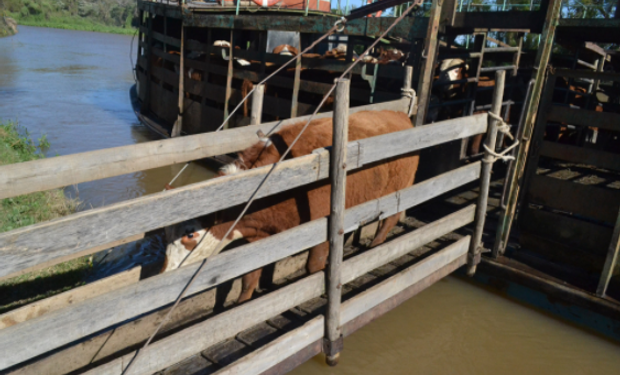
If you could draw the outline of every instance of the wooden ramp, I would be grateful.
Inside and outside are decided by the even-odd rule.
[[[62,374],[71,373],[108,374],[150,374],[160,371],[190,371],[168,368],[192,358],[181,366],[213,368],[223,373],[281,373],[322,351],[336,359],[342,348],[342,339],[463,265],[472,273],[480,260],[482,232],[492,163],[477,161],[442,174],[399,191],[345,210],[344,197],[331,196],[331,216],[314,220],[256,242],[245,244],[212,257],[203,266],[198,262],[99,294],[0,330],[0,371],[16,374]],[[0,277],[9,277],[35,268],[52,265],[138,238],[150,231],[246,203],[269,174],[270,178],[256,195],[260,198],[330,178],[333,192],[345,182],[346,173],[377,162],[486,132],[488,149],[494,150],[498,122],[483,113],[347,143],[345,138],[336,139],[332,147],[278,163],[277,167],[266,166],[79,213],[0,234]],[[123,174],[163,165],[242,150],[258,140],[257,129],[269,133],[280,127],[305,120],[301,118],[205,134],[0,167],[0,185],[4,197]],[[392,240],[375,248],[355,247],[343,252],[344,234],[386,217],[393,216],[470,183],[478,184],[481,193],[475,203],[446,213],[418,229],[406,223]],[[226,302],[237,299],[240,277],[256,269],[274,265],[274,285],[263,289],[261,294],[241,305]],[[330,261],[326,270],[309,275],[282,272],[294,262],[302,262],[305,250],[330,240]],[[347,134],[338,127],[348,126],[348,80],[340,80],[336,91],[335,112],[320,115],[334,117],[334,134]],[[350,110],[391,110],[409,113],[415,98],[405,97],[395,101],[354,108]],[[450,237],[445,246],[427,246],[469,223],[475,223],[472,236]],[[502,102],[504,72],[499,72],[493,111],[498,112]],[[169,309],[195,276],[185,298],[167,319]],[[164,319],[163,328],[149,346],[142,346]],[[404,87],[410,87],[411,72],[409,68]],[[329,229],[335,222],[341,230]]]

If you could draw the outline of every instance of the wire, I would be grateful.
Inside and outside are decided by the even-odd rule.
[[[364,53],[345,70],[326,94],[297,136],[282,155],[276,164],[275,162],[254,191],[242,211],[223,237],[218,244],[214,252],[216,254],[221,250],[225,243],[224,241],[234,229],[238,223],[243,217],[256,198],[258,193],[278,166],[285,158],[307,128],[318,112],[335,89],[337,82],[346,76],[355,66],[365,56],[379,43],[382,38],[412,10],[421,4],[422,0],[417,0],[399,17],[382,34]],[[122,372],[125,375],[143,350],[147,347],[158,332],[169,319],[171,315],[187,292],[202,269],[207,262],[208,258],[205,258],[185,286],[166,315],[145,343],[142,348],[138,350]],[[339,25],[335,24],[331,29],[303,52],[308,50],[333,33]],[[293,61],[301,57],[301,53],[259,83],[262,84]],[[255,90],[253,88],[243,100],[244,100]],[[233,111],[238,110],[243,101]],[[187,256],[179,266],[181,267]],[[228,120],[227,118],[224,123]]]

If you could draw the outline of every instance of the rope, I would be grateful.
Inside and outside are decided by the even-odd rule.
[[[278,162],[274,163],[263,179],[254,191],[245,206],[232,225],[220,241],[215,249],[214,253],[218,253],[224,245],[224,241],[234,229],[238,223],[243,217],[256,198],[259,191],[263,187],[279,164],[283,161],[300,138],[318,112],[335,89],[337,82],[348,74],[362,58],[368,54],[380,41],[386,35],[415,7],[419,6],[423,0],[416,0],[401,16],[397,18],[365,52],[345,70],[326,94],[297,136],[281,156]],[[205,258],[185,286],[164,318],[157,327],[146,342],[141,349],[139,349],[121,373],[125,375],[141,353],[150,343],[165,323],[169,320],[171,315],[187,292],[207,262],[208,258]],[[310,46],[262,81],[258,84],[262,84],[293,61],[300,57],[305,52],[333,33],[339,25],[338,21],[329,31]],[[238,110],[242,104],[254,90],[253,88],[240,103],[236,107],[231,114]],[[229,116],[217,131],[219,131],[230,117]],[[181,267],[187,256],[179,266]]]
[[[499,160],[506,162],[510,160],[514,160],[516,158],[512,155],[506,155],[512,150],[519,145],[519,141],[515,140],[514,136],[510,132],[510,125],[504,122],[502,117],[494,113],[489,111],[488,116],[498,121],[500,125],[496,125],[498,132],[502,133],[510,139],[514,141],[513,144],[501,152],[498,153],[490,149],[486,144],[482,144],[484,149],[488,155],[481,162],[492,164]]]

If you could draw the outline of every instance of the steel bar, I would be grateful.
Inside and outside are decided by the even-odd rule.
[[[480,181],[480,190],[476,210],[475,227],[473,236],[468,253],[467,266],[467,274],[472,277],[475,272],[477,264],[479,263],[482,250],[482,237],[485,221],[492,168],[496,157],[491,154],[494,149],[497,137],[499,121],[489,115],[488,120],[489,125],[487,131],[485,143],[486,148],[485,155],[482,161],[482,165]],[[491,112],[499,116],[501,109],[503,97],[506,71],[497,71],[495,74],[496,89],[493,98],[493,106]]]
[[[544,82],[544,78],[552,50],[555,32],[560,15],[561,5],[561,0],[550,0],[543,29],[542,42],[537,54],[535,66],[537,67],[534,71],[532,77],[535,81],[533,88],[530,102],[526,103],[527,109],[525,118],[523,136],[519,140],[521,143],[516,156],[515,167],[510,178],[512,183],[509,189],[507,207],[505,211],[501,213],[499,224],[499,228],[493,250],[494,255],[502,254],[505,250],[517,207],[520,180],[524,172],[531,137],[535,122],[536,116]]]

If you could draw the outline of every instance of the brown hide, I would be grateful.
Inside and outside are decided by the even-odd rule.
[[[292,228],[306,222],[328,216],[330,211],[330,194],[331,186],[327,181],[299,188],[257,201],[249,212],[240,221],[234,229],[240,232],[247,241],[252,242]],[[348,174],[346,188],[346,207],[349,208],[394,192],[412,185],[418,165],[419,157],[416,153],[391,159],[382,163],[375,163]],[[359,112],[351,115],[349,125],[349,140],[353,141],[388,133],[409,129],[413,126],[406,114],[389,111]],[[269,137],[270,141],[266,146],[261,142],[240,153],[235,165],[241,169],[250,169],[276,163],[306,123],[300,123],[291,126]],[[330,146],[332,142],[332,118],[313,120],[300,139],[291,150],[290,157],[296,157],[311,154],[313,150]],[[222,239],[241,210],[238,208],[221,212],[221,223],[206,229],[216,238]],[[310,251],[307,268],[310,273],[315,272],[324,268],[328,253],[328,246],[327,242],[317,246]],[[249,299],[257,285],[261,273],[260,269],[243,277],[243,292],[239,298],[239,302]],[[398,221],[399,213],[382,221],[372,246],[376,246],[384,241],[387,234]]]

